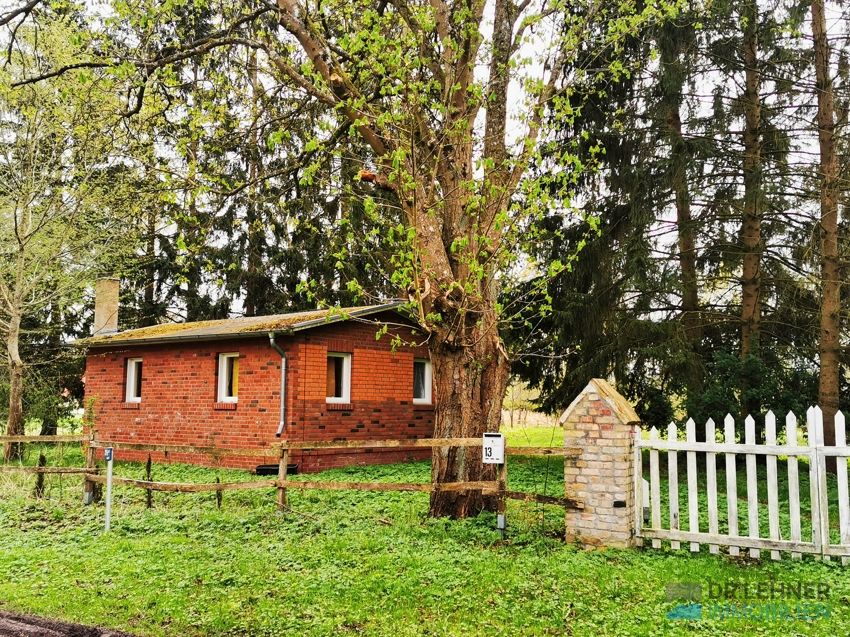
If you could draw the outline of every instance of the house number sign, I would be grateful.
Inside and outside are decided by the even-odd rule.
[[[504,435],[500,433],[490,433],[488,432],[483,434],[482,449],[482,458],[484,464],[504,464],[505,458],[505,442]]]

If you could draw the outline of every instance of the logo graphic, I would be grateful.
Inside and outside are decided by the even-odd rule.
[[[688,604],[679,604],[669,611],[667,612],[666,617],[669,620],[700,620],[702,617],[702,606],[699,604],[692,603]]]
[[[758,622],[769,622],[799,620],[810,622],[831,616],[831,605],[828,601],[831,590],[828,582],[796,580],[782,581],[771,578],[758,579],[733,579],[718,581],[712,580],[702,583],[687,581],[669,582],[666,587],[666,600],[677,604],[666,613],[667,620],[698,621],[702,619],[719,620],[733,619]]]
[[[666,587],[666,597],[668,601],[688,601],[699,602],[702,598],[702,585],[696,582],[675,582],[669,583]]]

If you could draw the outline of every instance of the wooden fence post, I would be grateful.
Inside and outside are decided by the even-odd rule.
[[[36,482],[34,492],[35,498],[43,498],[44,494],[44,471],[40,471],[36,473]],[[44,454],[40,452],[37,464],[38,467],[43,468],[46,466],[46,458]]]
[[[287,478],[289,455],[289,449],[282,446],[279,461],[277,500],[277,506],[279,511],[283,512],[287,505],[287,493],[285,485]]]
[[[92,444],[95,438],[95,431],[93,427],[89,436],[89,443],[86,448],[85,459],[85,467],[88,472],[84,474],[83,493],[83,505],[89,505],[94,503],[94,499],[95,483],[88,478],[88,474],[96,472],[95,461],[95,449]]]
[[[145,480],[151,483],[152,479],[152,461],[151,454],[148,454],[145,470]],[[153,494],[152,490],[148,489],[146,491],[146,508],[151,510],[153,502]]]

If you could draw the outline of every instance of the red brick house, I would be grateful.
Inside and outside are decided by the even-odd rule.
[[[226,452],[219,461],[210,457],[170,454],[167,460],[255,468],[259,459],[225,455],[228,448],[263,448],[282,439],[305,441],[430,437],[433,431],[432,382],[429,357],[414,324],[399,309],[399,303],[268,316],[159,325],[120,332],[111,330],[118,302],[96,308],[95,335],[81,343],[87,348],[85,395],[100,439],[118,442],[219,447]],[[302,471],[313,471],[334,466],[382,463],[429,456],[430,449],[329,450],[294,452],[290,460]],[[122,451],[118,459],[144,459],[148,454]],[[406,344],[393,348],[397,336]]]

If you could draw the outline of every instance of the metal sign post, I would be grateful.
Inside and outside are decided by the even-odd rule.
[[[482,460],[484,464],[493,464],[498,465],[499,479],[499,508],[497,514],[497,527],[500,532],[502,538],[504,539],[506,534],[506,513],[504,505],[504,491],[506,488],[505,443],[504,435],[500,433],[495,433],[487,432],[483,434],[482,443]]]
[[[111,523],[112,495],[113,456],[113,448],[109,447],[104,449],[104,456],[107,463],[106,484],[105,520],[105,531],[109,532]]]

